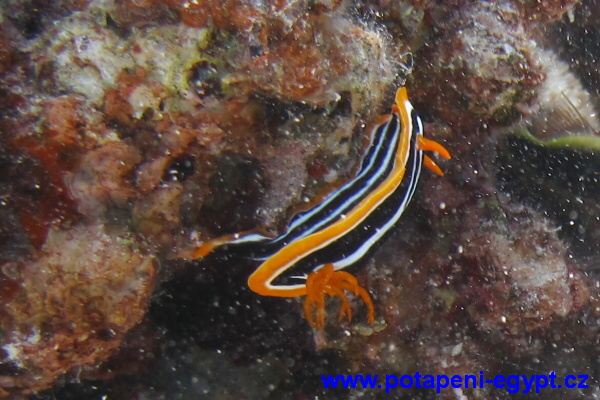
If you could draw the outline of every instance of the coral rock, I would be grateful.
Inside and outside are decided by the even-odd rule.
[[[9,299],[5,299],[0,321],[2,328],[2,371],[12,370],[0,378],[0,385],[9,393],[32,393],[48,387],[60,376],[78,367],[93,364],[106,358],[118,347],[126,332],[140,321],[152,290],[155,271],[153,259],[141,253],[132,237],[106,234],[102,225],[75,228],[65,231],[52,230],[38,258],[34,260],[7,264],[2,267],[2,280],[15,282],[16,286]]]

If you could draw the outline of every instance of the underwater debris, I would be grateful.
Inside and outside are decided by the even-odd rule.
[[[516,198],[544,211],[560,225],[562,234],[570,243],[574,252],[586,256],[600,251],[598,236],[600,221],[593,216],[600,215],[600,204],[597,200],[600,195],[600,181],[599,177],[600,165],[600,141],[598,136],[568,136],[543,142],[529,134],[523,134],[508,137],[500,142],[497,161],[504,166],[498,169],[498,178],[502,187]]]

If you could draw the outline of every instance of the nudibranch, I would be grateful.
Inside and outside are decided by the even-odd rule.
[[[352,274],[342,270],[363,261],[399,220],[412,198],[423,166],[440,175],[444,174],[433,160],[422,152],[432,151],[449,160],[451,155],[441,144],[423,137],[423,124],[409,101],[406,87],[397,91],[391,114],[382,116],[370,132],[370,143],[363,156],[358,174],[313,208],[297,215],[292,219],[287,230],[279,236],[271,237],[255,232],[223,236],[203,243],[196,251],[196,258],[204,257],[217,247],[226,244],[244,247],[250,257],[262,263],[248,279],[249,288],[260,295],[284,297],[305,296],[304,309],[307,320],[315,329],[323,329],[325,322],[325,295],[340,297],[341,303],[339,319],[346,317],[350,321],[353,314],[344,291],[350,291],[361,298],[368,308],[368,321],[374,324],[375,314],[372,299]]]

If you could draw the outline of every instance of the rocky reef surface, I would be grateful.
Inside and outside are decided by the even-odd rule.
[[[546,389],[550,399],[600,398],[600,216],[598,90],[599,9],[594,2],[515,0],[490,1],[234,0],[2,0],[0,18],[0,398],[223,399],[379,398],[388,395],[377,389],[323,389],[320,374],[514,374],[589,374],[587,389]],[[300,300],[261,297],[249,291],[245,282],[257,263],[234,254],[191,260],[197,245],[218,235],[257,228],[282,232],[293,213],[355,174],[368,126],[389,109],[396,88],[405,85],[425,123],[426,136],[444,144],[454,157],[443,165],[443,178],[424,171],[417,194],[395,233],[356,274],[375,300],[378,321],[370,326],[358,300],[353,321],[337,323],[332,309],[325,331],[313,331],[302,316]],[[396,389],[393,398],[492,399],[513,398],[506,390],[490,386],[480,389]]]

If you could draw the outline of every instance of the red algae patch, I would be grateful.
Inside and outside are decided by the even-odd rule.
[[[305,19],[300,19],[291,27],[291,31],[280,39],[274,41],[263,47],[263,54],[253,59],[248,66],[248,78],[237,78],[250,80],[262,91],[273,94],[285,101],[295,101],[309,104],[313,106],[323,106],[331,102],[339,100],[339,91],[350,90],[359,96],[354,101],[372,105],[373,98],[381,94],[382,89],[381,82],[391,81],[391,61],[386,56],[386,42],[375,32],[367,30],[343,18],[323,16],[312,16]]]
[[[32,393],[48,387],[60,376],[78,367],[93,364],[106,358],[119,346],[126,332],[140,321],[145,312],[147,302],[153,288],[155,269],[153,257],[142,254],[133,238],[128,235],[107,235],[103,226],[96,225],[86,227],[78,226],[65,231],[51,230],[47,240],[38,257],[34,260],[2,265],[2,280],[18,286],[8,295],[3,290],[3,309],[0,319],[3,329],[2,354],[2,365],[12,367],[12,373],[1,377],[0,381],[5,393]]]

